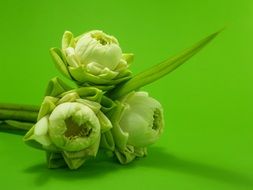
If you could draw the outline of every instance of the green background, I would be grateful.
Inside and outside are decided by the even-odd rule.
[[[166,122],[166,127],[164,133],[159,142],[149,148],[149,156],[138,160],[126,166],[122,166],[115,162],[105,161],[90,164],[77,171],[69,171],[65,169],[53,170],[46,169],[44,153],[24,145],[20,136],[0,133],[0,185],[6,189],[109,189],[192,189],[196,190],[253,189],[253,154],[252,150],[253,142],[252,134],[253,80],[253,21],[253,1],[247,0],[233,1],[229,0],[197,1],[199,0],[185,1],[180,0],[174,1],[157,0],[153,1],[98,1],[67,1],[63,0],[55,1],[46,0],[42,1],[23,1],[14,0],[0,2],[0,22],[1,26],[0,35],[0,81],[1,87],[0,102],[40,104],[42,100],[45,88],[49,79],[59,74],[55,68],[48,51],[50,47],[59,46],[62,35],[65,30],[69,30],[77,35],[92,29],[100,29],[118,38],[124,52],[134,52],[135,60],[131,67],[134,73],[144,70],[185,48],[211,33],[225,26],[226,30],[219,35],[216,39],[197,55],[177,70],[158,81],[143,88],[163,104]]]

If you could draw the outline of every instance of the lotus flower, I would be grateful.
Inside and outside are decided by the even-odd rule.
[[[118,109],[115,114],[112,120],[113,124],[112,130],[115,142],[117,148],[115,153],[118,159],[121,163],[127,163],[131,161],[136,157],[141,157],[147,155],[146,147],[156,142],[159,138],[163,131],[164,125],[163,112],[161,104],[156,100],[148,96],[148,93],[144,92],[132,92],[123,98],[118,104]]]
[[[133,59],[133,54],[123,54],[118,42],[118,41],[115,37],[108,35],[101,31],[97,30],[93,30],[82,35],[78,37],[74,38],[72,33],[68,31],[64,33],[62,41],[62,48],[52,48],[50,52],[55,63],[59,71],[61,72],[70,79],[75,81],[79,86],[95,86],[103,90],[108,90],[114,88],[115,85],[127,80],[131,77],[131,73],[128,69],[129,64]]]

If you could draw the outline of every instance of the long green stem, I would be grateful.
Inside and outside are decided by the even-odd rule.
[[[38,106],[26,105],[18,104],[14,104],[0,103],[0,130],[6,132],[20,134],[22,135],[28,131],[33,126],[37,119],[38,112],[40,107]]]
[[[38,106],[30,105],[14,104],[0,103],[0,109],[15,110],[17,110],[21,111],[19,110],[28,111],[39,112],[40,107]]]
[[[0,120],[14,120],[21,121],[36,122],[38,114],[38,112],[31,111],[17,110],[4,109],[0,109]]]
[[[220,31],[214,33],[203,39],[189,48],[181,52],[165,61],[150,68],[138,74],[128,81],[120,85],[114,89],[109,94],[112,99],[117,99],[121,97],[134,90],[136,90],[161,78],[174,70],[185,62],[198,52],[206,45],[216,37],[220,32]]]

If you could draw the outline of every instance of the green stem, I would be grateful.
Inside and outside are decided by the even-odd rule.
[[[150,68],[138,74],[131,79],[115,88],[110,93],[109,91],[109,96],[113,99],[117,99],[127,94],[132,91],[136,90],[161,78],[174,70],[185,62],[198,52],[206,45],[216,37],[221,31],[222,30],[219,31],[214,33],[203,39],[195,44],[191,47],[185,50],[170,58],[165,61]]]
[[[17,131],[26,132],[31,129],[34,124],[35,123],[27,122],[23,122],[12,120],[4,120],[6,121],[1,121],[0,124],[0,129],[2,130],[13,131]]]
[[[26,111],[39,112],[40,107],[39,106],[29,105],[14,104],[0,103],[0,109],[15,110],[21,110]]]
[[[38,112],[31,111],[17,110],[4,109],[0,109],[0,120],[14,120],[21,121],[36,122],[37,120]]]

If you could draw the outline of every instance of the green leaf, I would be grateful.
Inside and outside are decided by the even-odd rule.
[[[152,67],[138,74],[131,79],[121,85],[120,85],[111,91],[110,94],[112,99],[117,99],[127,94],[132,91],[140,88],[157,80],[171,72],[181,65],[189,59],[198,52],[211,41],[222,31],[219,31],[212,34],[198,42],[191,47],[179,53],[163,62]]]

